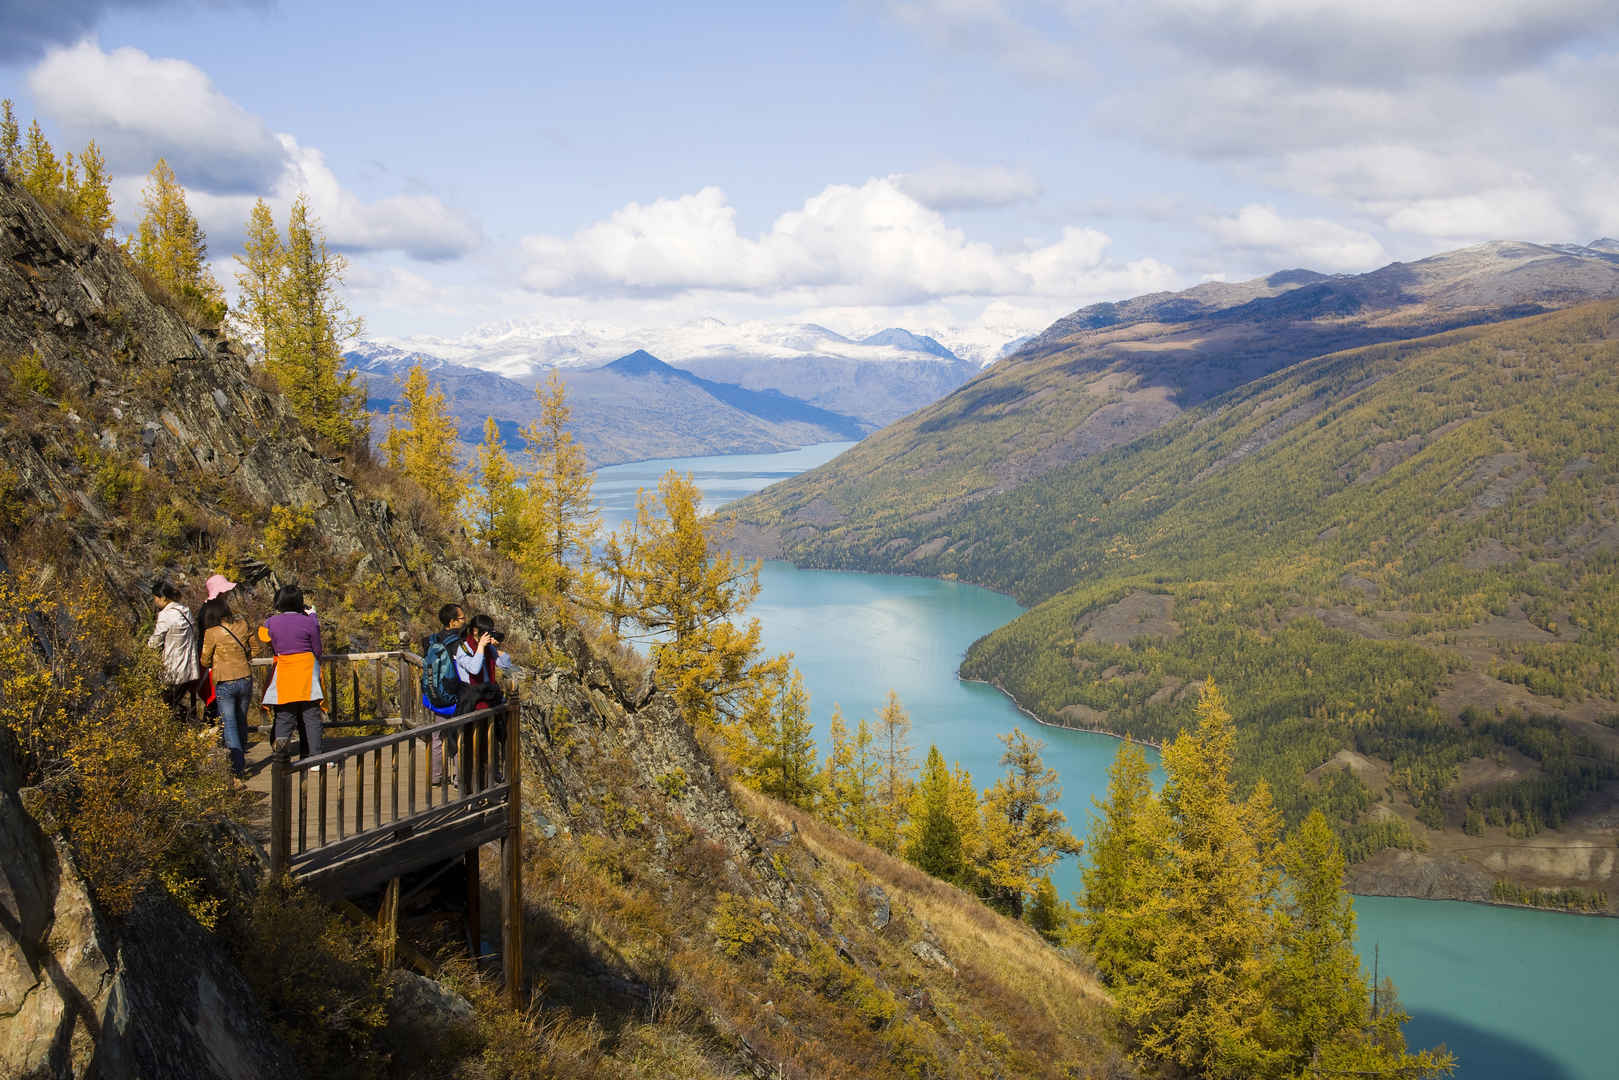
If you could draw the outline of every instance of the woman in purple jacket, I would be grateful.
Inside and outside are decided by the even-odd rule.
[[[289,742],[295,730],[303,735],[304,757],[322,753],[323,693],[320,681],[320,659],[322,648],[318,618],[306,612],[301,589],[291,585],[280,587],[273,600],[277,613],[264,621],[258,632],[260,640],[269,644],[274,654],[273,672],[261,704],[274,709],[273,746]]]

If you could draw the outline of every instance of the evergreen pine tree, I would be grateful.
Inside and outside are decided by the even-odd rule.
[[[80,157],[79,164],[80,175],[76,176],[70,201],[70,210],[99,238],[109,235],[116,223],[109,187],[110,181],[104,157],[95,141],[91,140]]]
[[[593,479],[584,454],[568,429],[571,414],[562,380],[552,372],[544,388],[536,388],[542,415],[521,431],[532,467],[526,476],[522,533],[524,540],[519,562],[529,587],[551,596],[599,605],[603,589],[592,567],[592,545],[600,526],[599,515],[591,499]]]
[[[468,485],[469,508],[475,537],[493,552],[509,554],[518,549],[522,538],[522,492],[517,483],[519,471],[507,455],[497,422],[491,417],[485,417],[484,439],[473,462],[472,484]]]
[[[232,315],[233,330],[268,362],[269,346],[279,321],[287,317],[279,306],[282,302],[282,280],[286,272],[287,253],[276,227],[271,209],[262,198],[256,200],[248,219],[243,251],[234,256],[238,269],[235,276],[239,294],[236,308]]]
[[[342,450],[356,450],[366,445],[369,423],[365,405],[365,393],[354,372],[344,367],[340,345],[363,332],[363,320],[351,315],[339,294],[347,264],[341,255],[330,253],[318,222],[310,216],[306,198],[301,194],[290,207],[283,267],[274,291],[273,316],[267,325],[266,366],[299,417],[319,436]]]
[[[454,446],[458,436],[457,427],[446,406],[443,391],[432,384],[422,364],[417,361],[402,381],[402,399],[390,411],[390,428],[382,444],[390,466],[402,471],[420,487],[432,505],[446,517],[454,517],[464,494],[464,483],[454,456]]]
[[[904,833],[903,853],[906,860],[928,873],[943,880],[957,882],[962,877],[964,866],[961,838],[951,806],[953,783],[951,773],[935,744],[930,749],[912,791]]]
[[[893,855],[899,853],[900,831],[909,801],[912,767],[911,754],[913,748],[907,740],[911,729],[911,721],[896,692],[890,688],[887,700],[879,714],[876,730],[878,753],[880,764],[880,804],[877,809],[875,844]]]

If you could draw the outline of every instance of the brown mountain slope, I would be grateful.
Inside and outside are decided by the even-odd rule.
[[[749,553],[784,556],[808,565],[903,570],[924,554],[899,542],[913,522],[936,520],[976,500],[1013,490],[1070,462],[1091,458],[1160,428],[1190,407],[1302,360],[1358,346],[1416,338],[1458,327],[1498,321],[1619,294],[1619,257],[1595,248],[1566,249],[1519,243],[1492,243],[1355,276],[1325,277],[1295,270],[1241,285],[1206,284],[1179,294],[1156,294],[1116,304],[1093,305],[1064,318],[1008,358],[942,400],[880,431],[831,463],[736,504],[729,513],[740,523],[736,544]]]

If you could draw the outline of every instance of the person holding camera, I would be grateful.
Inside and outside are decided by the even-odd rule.
[[[496,632],[492,618],[480,612],[470,620],[455,652],[455,661],[461,684],[457,707],[457,715],[498,706],[504,703],[504,696],[498,677],[498,645],[504,635]],[[493,776],[496,783],[504,781],[503,749],[506,735],[503,713],[493,723],[494,744],[492,748]]]
[[[483,612],[469,620],[455,652],[454,659],[461,684],[457,705],[457,715],[502,704],[504,699],[497,676],[497,636],[492,618]]]

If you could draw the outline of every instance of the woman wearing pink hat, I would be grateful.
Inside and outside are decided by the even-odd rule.
[[[241,780],[245,774],[245,752],[247,744],[246,716],[250,706],[253,687],[250,662],[253,654],[252,640],[246,620],[232,612],[227,597],[236,584],[216,573],[206,581],[208,599],[199,613],[199,623],[203,632],[201,660],[203,666],[211,669],[224,740],[229,752],[233,776]]]

